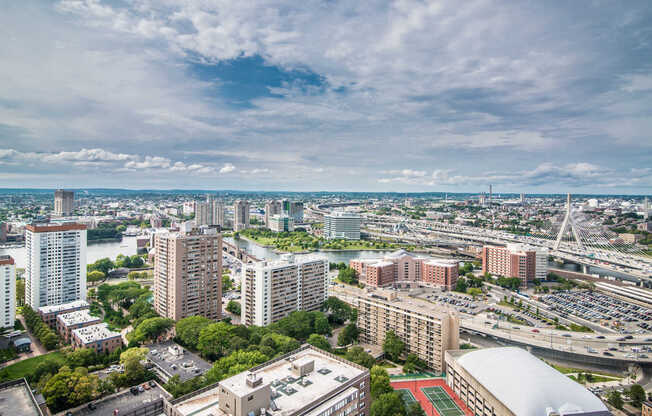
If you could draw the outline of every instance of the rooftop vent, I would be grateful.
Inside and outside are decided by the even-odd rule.
[[[255,373],[251,373],[246,376],[246,385],[252,388],[256,387],[262,384],[262,377],[257,376]]]

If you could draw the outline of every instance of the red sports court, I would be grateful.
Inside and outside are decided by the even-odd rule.
[[[468,408],[455,394],[446,383],[444,378],[432,378],[428,379],[417,379],[401,381],[390,381],[391,386],[400,393],[404,401],[408,404],[413,401],[418,401],[422,408],[428,416],[472,416],[473,414]]]

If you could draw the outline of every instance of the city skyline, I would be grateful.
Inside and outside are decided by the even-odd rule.
[[[61,0],[54,3],[33,1],[8,4],[0,20],[7,36],[0,45],[3,61],[0,89],[0,180],[6,187],[174,189],[213,189],[325,191],[481,192],[491,183],[503,193],[532,193],[649,194],[652,184],[650,125],[652,87],[649,22],[652,17],[645,1],[620,4],[492,4],[484,2],[430,4],[409,1],[368,5],[332,2],[326,5],[285,3],[259,5],[254,2],[195,3],[88,1]]]

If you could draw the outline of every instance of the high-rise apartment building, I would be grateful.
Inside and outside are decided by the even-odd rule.
[[[211,195],[207,195],[206,202],[196,202],[194,211],[195,213],[195,223],[198,227],[203,225],[224,227],[224,205],[219,201],[213,199]]]
[[[0,242],[6,242],[7,240],[8,226],[6,223],[2,222],[0,222]]]
[[[361,219],[359,214],[350,212],[337,211],[324,215],[324,225],[323,234],[325,239],[335,239],[358,240],[360,239],[360,227]]]
[[[285,255],[278,261],[264,261],[246,264],[243,268],[241,291],[242,306],[241,311],[242,322],[246,325],[266,326],[285,317],[294,311],[301,310],[311,311],[319,309],[328,296],[328,276],[329,264],[327,259],[321,257]]]
[[[213,229],[192,227],[191,222],[183,223],[179,232],[164,233],[156,234],[154,238],[154,307],[158,314],[176,321],[191,316],[197,315],[216,320],[221,319],[222,307],[222,236]]]
[[[54,216],[69,216],[73,214],[74,208],[74,192],[60,189],[55,191],[54,206]]]
[[[450,291],[456,286],[459,270],[459,264],[456,260],[438,259],[414,256],[403,250],[398,250],[382,258],[370,259],[352,259],[349,264],[356,272],[360,281],[369,286],[377,287],[397,285],[403,286],[407,283],[415,282],[442,287]]]
[[[265,202],[265,212],[264,216],[265,226],[270,229],[270,223],[269,221],[273,216],[281,214],[282,208],[281,210],[282,205],[280,201],[273,200]]]
[[[44,306],[55,305],[86,299],[86,261],[87,233],[85,225],[74,223],[48,224],[33,224],[27,225],[25,234],[27,262],[26,263],[25,302],[34,309]]]
[[[437,306],[430,303],[416,298],[402,299],[394,291],[378,290],[370,293],[351,287],[345,289],[348,293],[348,299],[342,299],[350,302],[358,309],[357,325],[360,331],[360,342],[378,345],[383,345],[387,332],[392,331],[405,343],[405,352],[415,354],[431,368],[439,372],[445,371],[444,355],[447,350],[455,350],[459,348],[459,317],[456,311]],[[335,296],[341,297],[340,292],[336,292]]]
[[[523,287],[535,279],[545,279],[547,275],[547,267],[548,251],[546,248],[542,248],[519,244],[509,244],[505,247],[495,246],[484,246],[482,252],[482,272],[505,277],[521,279]]]
[[[370,412],[370,373],[368,369],[331,353],[318,349],[306,343],[298,349],[225,379],[214,385],[178,399],[169,401],[165,399],[165,414],[172,416],[334,416],[368,416]]]
[[[0,255],[0,328],[13,328],[15,320],[16,304],[16,271],[14,259],[8,255]]]
[[[245,200],[236,200],[233,207],[234,209],[234,218],[233,227],[234,231],[240,231],[249,228],[250,216],[250,203]]]

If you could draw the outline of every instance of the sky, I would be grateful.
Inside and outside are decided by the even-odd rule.
[[[173,189],[319,191],[482,192],[492,183],[494,192],[652,194],[652,10],[649,0],[620,2],[598,1],[486,1],[214,0],[25,0],[4,4],[0,16],[0,187]]]

